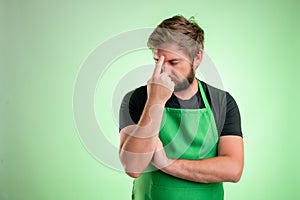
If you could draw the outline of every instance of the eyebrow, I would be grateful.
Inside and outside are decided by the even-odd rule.
[[[167,60],[167,62],[173,62],[176,61],[174,62],[179,61],[181,60],[176,58],[174,59]],[[154,60],[157,61],[160,59],[153,57]]]

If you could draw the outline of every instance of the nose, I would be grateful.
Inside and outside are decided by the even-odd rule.
[[[172,73],[172,66],[169,66],[171,65],[166,62],[164,62],[162,66],[162,72],[168,73],[166,74],[170,76]]]

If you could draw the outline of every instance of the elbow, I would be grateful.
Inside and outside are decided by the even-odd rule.
[[[129,176],[133,178],[137,178],[142,174],[149,164],[149,159],[151,162],[151,157],[149,155],[145,155],[137,153],[131,153],[127,151],[121,149],[119,153],[119,158],[122,165],[125,173]]]
[[[239,182],[242,176],[243,167],[242,169],[242,167],[238,167],[233,170],[231,172],[230,176],[229,181],[235,183]]]
[[[129,169],[131,168],[125,165],[123,165],[123,168],[125,172],[129,177],[134,178],[138,178],[142,173],[143,172],[139,172],[136,168],[135,170],[131,169]]]
[[[231,178],[230,182],[235,183],[239,182],[241,178],[241,174],[234,174]]]
[[[123,166],[123,168],[125,172],[129,177],[134,178],[138,178],[141,174],[137,168],[132,162],[126,162],[126,160],[129,161],[127,160],[129,159],[124,159],[121,155],[120,153],[120,160]]]
[[[138,178],[141,174],[142,173],[138,173],[126,172],[126,174],[132,178]]]

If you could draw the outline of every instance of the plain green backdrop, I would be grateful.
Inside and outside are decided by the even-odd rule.
[[[284,199],[293,200],[300,199],[299,150],[299,81],[299,30],[300,8],[298,0],[274,1],[204,1],[200,0],[184,1],[75,1],[1,0],[0,9],[0,43],[1,47],[0,96],[0,200],[63,200],[130,199],[132,179],[123,173],[107,167],[94,158],[84,147],[76,130],[72,107],[73,86],[81,65],[93,49],[114,35],[134,29],[146,27],[154,27],[164,19],[179,13],[187,17],[193,16],[205,31],[205,48],[216,65],[221,76],[225,89],[233,95],[240,108],[245,145],[245,166],[242,178],[239,183],[225,183],[225,199],[230,200],[280,200]],[[118,128],[107,134],[111,140],[118,141]],[[106,112],[96,111],[99,116],[111,116]]]

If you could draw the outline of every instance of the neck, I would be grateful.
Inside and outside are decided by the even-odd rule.
[[[196,78],[195,77],[192,83],[191,83],[189,87],[184,90],[176,92],[174,92],[174,95],[178,98],[184,100],[190,99],[191,97],[195,95],[198,90],[198,82]]]

